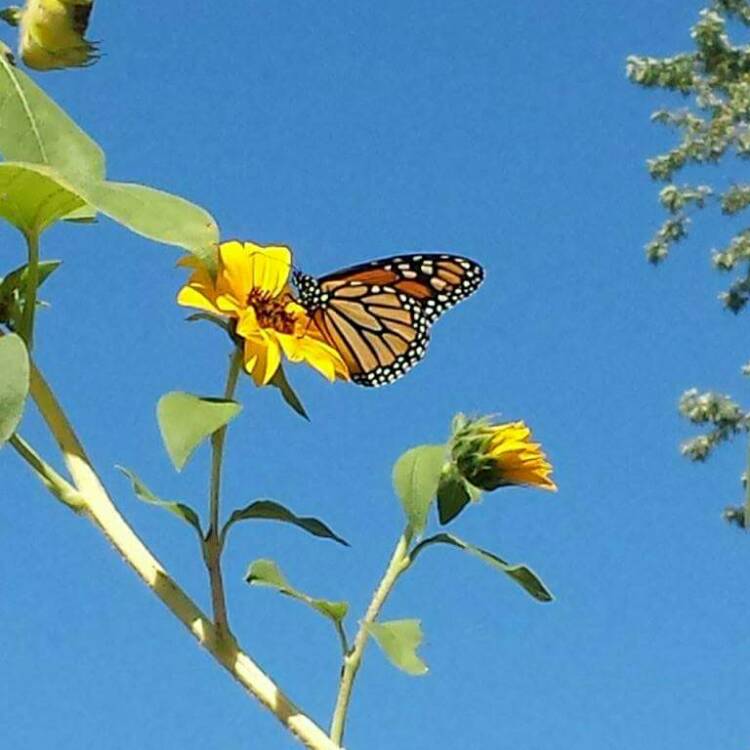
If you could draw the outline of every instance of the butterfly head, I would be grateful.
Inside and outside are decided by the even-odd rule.
[[[309,313],[321,306],[321,289],[317,279],[296,269],[293,273],[293,280],[297,290],[300,303]]]

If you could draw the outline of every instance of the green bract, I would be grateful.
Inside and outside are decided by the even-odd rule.
[[[461,475],[455,466],[451,464],[449,468],[442,473],[437,490],[437,501],[439,521],[444,525],[455,519],[470,501],[479,497],[481,492],[469,484]]]
[[[0,323],[8,324],[13,330],[20,330],[23,312],[26,302],[26,294],[29,278],[29,270],[28,263],[12,271],[0,280]],[[54,260],[41,261],[38,266],[38,286],[42,285],[46,280],[60,265],[62,261]],[[43,304],[37,301],[37,305]]]
[[[303,404],[287,379],[282,364],[279,364],[276,372],[269,382],[269,384],[277,388],[280,392],[285,402],[298,414],[309,421],[309,418]]]

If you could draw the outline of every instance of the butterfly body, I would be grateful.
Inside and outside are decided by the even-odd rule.
[[[355,266],[318,278],[299,272],[293,274],[300,302],[330,345],[338,351],[346,363],[354,383],[366,386],[378,386],[395,381],[413,367],[425,355],[431,325],[448,309],[474,292],[482,282],[484,275],[482,267],[471,259],[445,254],[421,254],[389,257]]]

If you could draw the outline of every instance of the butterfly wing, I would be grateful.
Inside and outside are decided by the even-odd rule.
[[[482,282],[484,274],[480,265],[466,258],[443,254],[425,254],[408,256],[393,256],[344,269],[315,280],[308,277],[300,285],[302,304],[307,307],[314,321],[327,341],[340,353],[356,383],[368,386],[379,386],[396,380],[413,367],[425,354],[429,338],[429,328],[443,312],[475,291]]]

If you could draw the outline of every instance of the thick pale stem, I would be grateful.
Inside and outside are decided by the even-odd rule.
[[[27,232],[25,235],[28,253],[27,278],[27,285],[24,291],[24,306],[22,314],[21,329],[20,333],[26,344],[29,351],[33,349],[34,323],[36,310],[37,290],[39,282],[39,236],[37,232]]]
[[[68,487],[85,500],[85,508],[82,512],[105,536],[126,562],[212,656],[252,695],[276,716],[283,725],[304,745],[312,750],[340,750],[336,744],[280,690],[249,656],[237,648],[228,649],[218,638],[213,624],[170,576],[119,513],[100,481],[65,415],[38,370],[32,364],[31,383],[31,394],[60,448],[75,487]]]
[[[330,735],[333,741],[340,745],[343,739],[347,714],[355,678],[359,669],[369,634],[367,627],[376,620],[386,600],[400,575],[409,567],[410,561],[408,551],[411,535],[408,529],[400,538],[382,579],[361,622],[351,650],[344,658],[338,695],[332,719]]]
[[[222,543],[219,526],[221,474],[227,427],[226,424],[211,436],[212,454],[209,501],[209,527],[204,544],[204,557],[209,576],[214,623],[220,640],[231,639],[231,631],[229,627],[221,566]],[[236,348],[231,357],[224,396],[228,400],[233,399],[242,364],[242,349]]]

